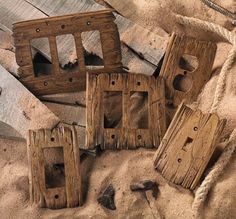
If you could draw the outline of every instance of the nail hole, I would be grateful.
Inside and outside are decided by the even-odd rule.
[[[69,78],[69,82],[73,82],[73,78]]]
[[[184,71],[184,75],[188,74],[187,73],[187,71]]]
[[[61,25],[61,29],[65,29],[65,25]]]
[[[142,136],[140,135],[138,135],[138,139],[141,140],[142,138]]]
[[[40,28],[38,28],[37,27],[36,32],[40,32]]]
[[[137,85],[140,86],[141,84],[141,82],[137,82]]]
[[[4,152],[6,152],[6,149],[4,149]]]
[[[112,81],[111,84],[114,85],[115,85],[115,81]]]
[[[52,143],[55,139],[53,136],[51,139]]]
[[[59,197],[59,195],[57,193],[54,197],[56,198],[54,199],[58,199]]]
[[[194,131],[198,131],[198,127],[194,127]]]
[[[111,138],[114,139],[115,137],[114,133],[112,136],[111,134]]]
[[[182,161],[182,159],[180,157],[177,161],[179,162],[177,163],[181,163]]]

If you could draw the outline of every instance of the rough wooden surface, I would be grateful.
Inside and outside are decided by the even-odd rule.
[[[101,72],[114,72],[121,71],[122,67],[121,60],[121,53],[120,40],[116,24],[113,22],[115,18],[110,10],[104,10],[97,12],[91,12],[69,15],[47,18],[28,21],[15,23],[13,27],[13,33],[16,50],[16,61],[20,67],[19,70],[20,81],[36,95],[43,95],[57,93],[70,92],[82,90],[85,90],[86,80],[86,72],[94,72],[85,65],[84,50],[82,42],[81,35],[84,32],[97,30],[100,34],[101,44],[102,48],[103,66],[95,70],[96,73]],[[43,71],[41,76],[35,74],[32,60],[30,40],[37,38],[44,38],[45,36],[49,41],[53,72],[49,75],[45,74]],[[56,35],[72,34],[74,38],[78,61],[78,67],[66,73],[60,67],[56,41]]]
[[[184,99],[187,104],[193,102],[197,97],[203,87],[210,78],[211,77],[212,69],[216,51],[216,44],[211,42],[203,41],[199,41],[196,39],[190,38],[186,36],[181,36],[174,34],[172,34],[164,59],[160,74],[160,76],[164,78],[166,83],[167,112],[170,119],[173,118],[174,113],[177,107]],[[184,55],[190,55],[190,59],[185,59]]]
[[[25,141],[25,139],[13,128],[5,123],[4,123],[0,121],[0,138],[8,139],[13,140],[21,141]]]
[[[73,106],[61,104],[47,102],[43,102],[59,119],[60,117],[60,121],[69,124],[71,124],[83,126],[85,127],[86,123],[86,109],[85,107],[77,106]]]
[[[224,127],[226,122],[225,120],[220,120],[216,114],[204,114],[199,110],[193,110],[183,104],[181,104],[178,109],[155,155],[154,167],[161,172],[166,179],[174,183],[189,189],[193,190],[197,185],[216,147],[217,142]]]
[[[166,38],[167,34],[163,32],[159,31],[157,35],[149,31],[116,13],[114,13],[116,19],[115,21],[118,27],[123,42],[131,48],[133,49],[137,49],[136,53],[142,52],[144,56],[144,60],[146,57],[148,62],[152,56],[153,64],[158,63],[160,59],[164,54],[166,43]],[[105,9],[105,7],[100,5],[96,3],[92,0],[85,0],[79,1],[70,0],[66,2],[68,3],[60,7],[60,2],[56,2],[52,0],[45,0],[41,1],[33,0],[29,0],[35,7],[39,8],[46,13],[51,16],[60,15],[67,13],[75,13],[81,11],[89,11]],[[98,48],[98,39],[96,35],[91,36],[91,35],[86,35],[85,44],[84,43],[85,49],[89,52],[93,52],[101,57]],[[129,39],[129,38],[134,36],[132,44]],[[137,44],[140,39],[142,39],[142,44]],[[148,70],[147,68],[147,73],[152,74]],[[130,72],[134,72],[130,67]],[[128,35],[132,32],[132,36]],[[151,46],[150,43],[154,43]],[[122,37],[124,33],[124,38]]]
[[[129,69],[130,72],[142,72],[151,76],[155,71],[157,66],[153,64],[158,62],[159,60],[164,54],[163,46],[159,45],[166,45],[167,38],[167,34],[162,33],[161,30],[154,34],[125,18],[116,13],[114,13],[118,27],[124,46],[123,57],[122,61],[125,67]],[[98,4],[91,0],[85,0],[77,1],[73,0],[61,1],[46,0],[40,1],[31,0],[27,1],[21,0],[6,1],[0,0],[0,4],[4,10],[1,15],[1,22],[10,29],[12,29],[12,23],[19,21],[45,17],[50,16],[55,16],[81,12],[91,11],[104,9],[105,7]],[[99,48],[99,37],[95,33],[88,32],[84,37],[83,45],[86,51],[94,53],[99,56],[101,56],[101,51]],[[58,53],[60,58],[60,62],[63,66],[69,62],[71,57],[68,48],[73,48],[73,42],[70,40],[60,40],[58,42]],[[33,47],[49,59],[51,59],[49,51],[44,41],[41,40],[37,42],[32,42]],[[136,66],[144,66],[141,70],[137,70]],[[129,37],[133,38],[132,43],[130,43]],[[132,32],[132,36],[128,34]],[[131,37],[133,36],[139,36],[137,37]],[[141,40],[141,45],[139,42]]]
[[[139,147],[145,147],[150,148],[158,146],[166,130],[165,108],[165,104],[164,81],[160,78],[157,79],[139,74],[101,74],[97,76],[87,74],[87,92],[86,103],[87,107],[86,116],[86,148],[93,148],[101,143],[101,149],[133,149]],[[104,128],[104,92],[108,91],[115,91],[122,92],[122,110],[121,127],[109,128]],[[130,98],[131,92],[148,92],[148,124],[147,128],[131,128],[131,116],[130,114],[131,104]]]
[[[27,137],[27,133],[29,129],[35,129],[46,128],[50,129],[56,126],[60,121],[58,117],[54,114],[43,104],[34,96],[16,79],[0,65],[0,86],[1,90],[0,99],[0,121],[7,124],[13,128],[25,138]]]
[[[48,130],[44,130],[30,131],[29,134],[28,147],[28,151],[30,170],[30,194],[32,202],[41,206],[50,208],[55,209],[67,207],[75,207],[82,204],[81,180],[80,171],[80,163],[79,148],[77,142],[77,137],[74,132],[70,129],[66,128],[61,128],[59,129],[55,129],[52,131]],[[63,149],[64,168],[65,176],[65,186],[61,187],[49,188],[46,187],[45,177],[45,159],[43,154],[43,150],[47,148],[56,148],[61,146]]]

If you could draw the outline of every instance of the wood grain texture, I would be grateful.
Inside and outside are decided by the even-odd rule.
[[[172,121],[163,138],[154,158],[155,159],[154,164],[155,168],[168,180],[191,190],[195,189],[215,149],[221,133],[227,120],[220,120],[216,114],[204,114],[199,110],[193,110],[181,103]]]
[[[103,72],[114,72],[121,71],[122,67],[121,60],[121,51],[119,34],[115,23],[114,22],[115,17],[110,10],[102,10],[104,11],[82,13],[34,20],[15,23],[13,26],[13,33],[16,50],[16,61],[20,67],[19,69],[20,81],[36,95],[43,95],[57,93],[69,92],[85,90],[86,80],[86,72],[96,73]],[[104,67],[96,70],[91,70],[85,66],[82,44],[80,34],[89,31],[94,31],[96,30],[100,32],[100,36],[102,48]],[[49,39],[51,57],[53,68],[53,73],[49,75],[43,75],[37,76],[34,74],[31,51],[30,40],[37,38],[43,38],[46,37]],[[56,43],[56,35],[74,34],[76,47],[79,64],[78,62],[79,68],[71,72],[63,73],[63,70],[59,66],[58,53]]]
[[[167,110],[168,116],[172,119],[178,105],[185,99],[185,103],[191,103],[196,99],[200,92],[203,87],[210,78],[212,73],[212,68],[215,56],[216,50],[216,44],[212,42],[202,41],[184,36],[179,36],[174,33],[171,37],[166,53],[161,70],[160,76],[164,78],[166,83],[166,88]],[[194,69],[190,69],[194,66],[189,66],[185,68],[181,65],[191,65],[188,60],[182,59],[182,62],[186,62],[181,64],[181,58],[187,54],[196,57],[197,61],[195,63],[197,67]],[[181,86],[186,86],[182,89]]]
[[[65,122],[67,124],[77,124],[85,127],[86,123],[86,109],[85,107],[77,106],[73,106],[61,104],[47,102],[43,102],[49,109],[50,110],[59,118],[61,122]]]
[[[163,35],[167,36],[168,35],[163,33],[158,28],[158,33],[154,33],[136,24],[130,20],[121,16],[117,13],[113,13],[116,18],[115,23],[117,24],[121,39],[129,48],[129,52],[134,59],[127,64],[125,61],[130,57],[128,53],[123,52],[122,57],[122,63],[124,63],[124,66],[129,68],[130,72],[142,72],[151,76],[155,70],[156,66],[152,66],[159,62],[164,54],[166,46],[167,37],[162,37]],[[38,8],[46,13],[51,16],[87,11],[91,11],[105,9],[105,7],[96,3],[92,0],[83,0],[79,1],[71,0],[67,0],[62,6],[60,2],[56,2],[53,0],[44,0],[40,1],[34,0],[29,0],[29,2]],[[94,53],[100,57],[101,57],[101,52],[99,48],[99,38],[96,34],[86,33],[84,41],[84,46],[85,50],[91,53]],[[145,66],[144,71],[140,70],[138,71],[134,65]],[[62,45],[59,49],[63,51],[59,55],[63,56],[66,52]],[[142,53],[139,59],[135,57],[135,53],[137,54]],[[132,38],[132,41],[129,39]]]
[[[0,86],[2,90],[0,97],[0,121],[10,126],[16,130],[22,137],[26,139],[28,134],[28,129],[35,129],[46,128],[50,129],[56,126],[60,121],[58,117],[54,114],[43,104],[33,95],[13,76],[0,65]]]
[[[52,131],[43,129],[35,131],[29,130],[28,147],[28,152],[30,175],[30,192],[31,202],[36,204],[42,207],[46,207],[54,209],[69,207],[75,207],[82,204],[81,180],[80,171],[79,148],[77,142],[77,137],[72,127],[71,129],[63,127],[61,128],[53,129]],[[43,154],[43,150],[47,148],[57,148],[62,146],[63,150],[64,167],[65,175],[65,186],[61,187],[47,188],[45,180],[45,159]]]
[[[140,147],[145,147],[150,148],[158,146],[166,130],[165,108],[165,104],[164,81],[160,78],[157,79],[139,74],[123,74],[116,73],[112,74],[103,74],[95,75],[87,74],[87,90],[86,103],[87,107],[86,116],[86,148],[91,149],[100,144],[102,149],[134,149]],[[118,91],[122,92],[122,118],[121,127],[111,128],[104,128],[104,92],[108,91]],[[131,128],[130,113],[131,102],[130,97],[131,92],[148,92],[148,126],[146,129],[142,128]]]

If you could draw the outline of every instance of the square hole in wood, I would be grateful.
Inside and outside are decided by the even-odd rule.
[[[79,67],[78,58],[76,50],[76,46],[74,36],[71,34],[64,34],[66,35],[62,35],[56,36],[57,49],[58,53],[58,59],[61,73],[71,72],[74,72],[79,71]],[[59,50],[59,48],[67,48],[66,52],[63,50]]]
[[[149,123],[148,118],[149,120],[148,113],[148,92],[136,92],[132,91],[134,92],[130,92],[130,115],[129,119],[130,123],[130,128],[135,129],[148,129],[149,127]]]
[[[122,125],[122,114],[123,116],[122,107],[122,92],[120,91],[105,91],[107,92],[103,92],[103,100],[104,118],[104,128],[120,128]]]
[[[63,147],[55,147],[53,148],[44,148],[43,150],[45,175],[45,180],[46,188],[53,188],[64,187],[65,185],[65,177],[64,162],[64,158]]]
[[[47,75],[49,75],[53,73],[53,67],[51,61],[51,57],[47,57],[46,54],[50,54],[50,47],[48,38],[44,37],[46,38],[36,38],[31,40],[31,48],[32,58],[33,68],[35,76],[36,77]],[[41,48],[43,51],[47,51],[43,54],[39,53],[37,48]],[[35,46],[32,46],[33,45]]]
[[[82,32],[81,36],[83,47],[85,50],[84,54],[85,58],[85,64],[87,69],[100,69],[104,68],[104,60],[102,46],[101,42],[100,33],[99,31],[89,31],[85,32]]]

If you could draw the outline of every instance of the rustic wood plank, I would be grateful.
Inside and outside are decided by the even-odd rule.
[[[16,49],[16,59],[19,66],[20,81],[36,95],[43,95],[57,93],[69,92],[85,90],[86,72],[115,72],[120,71],[122,67],[121,60],[121,52],[119,35],[116,24],[113,22],[115,18],[110,10],[102,10],[104,11],[82,13],[48,18],[47,18],[15,23],[13,26],[13,32]],[[82,39],[75,34],[90,31],[95,31],[95,30],[99,31],[100,35],[103,57],[104,67],[95,70],[91,70],[88,68],[84,69],[77,68],[65,73],[62,69],[59,68],[60,64],[58,59],[58,55],[55,35],[68,34],[74,34],[76,38],[75,43]],[[33,67],[32,56],[28,54],[31,52],[30,40],[37,38],[45,38],[43,37],[49,38],[50,49],[52,57],[53,73],[49,75],[44,74],[42,75],[36,75],[36,73],[32,71]],[[82,41],[76,48],[82,50],[79,55],[83,55]],[[83,58],[79,58],[80,61]],[[80,27],[78,31],[78,26]]]
[[[163,137],[166,129],[165,108],[165,102],[164,81],[160,78],[157,79],[139,74],[123,74],[116,73],[112,74],[87,75],[87,90],[86,103],[87,107],[86,116],[86,148],[91,149],[100,144],[102,149],[132,149],[140,147],[145,147],[150,148],[158,146],[162,137]],[[105,98],[109,98],[107,100],[111,101],[110,96],[105,96],[105,92],[120,92],[122,100],[118,104],[122,105],[121,122],[113,128],[113,126],[105,127],[104,115],[109,114],[112,112],[106,112],[107,110],[104,103]],[[147,121],[145,121],[145,127],[141,127],[137,124],[133,125],[132,121],[133,119],[131,114],[132,110],[131,98],[133,94],[139,92],[143,95],[147,95]]]
[[[29,131],[28,146],[28,153],[30,169],[30,190],[31,202],[39,205],[42,207],[46,207],[54,209],[69,207],[75,207],[82,204],[81,180],[80,171],[80,162],[79,149],[77,141],[77,137],[74,132],[72,127],[71,129],[63,127],[52,130],[47,130],[43,129],[35,131]],[[48,187],[46,180],[45,169],[48,164],[45,158],[44,149],[62,148],[64,167],[65,182],[64,186],[57,187],[53,186]],[[50,161],[52,166],[55,161]],[[50,171],[54,171],[51,168]],[[55,174],[53,172],[50,174]],[[55,177],[54,175],[50,177]]]
[[[0,86],[1,90],[0,99],[0,121],[7,124],[13,128],[25,138],[27,137],[27,133],[29,129],[52,128],[56,126],[60,121],[58,117],[54,114],[43,104],[34,96],[16,79],[0,65]]]
[[[25,140],[15,129],[8,125],[0,121],[0,138],[8,139],[13,140],[21,141],[25,141]]]
[[[161,172],[164,177],[168,180],[191,190],[195,189],[215,149],[221,133],[227,120],[220,120],[216,114],[204,114],[199,110],[193,110],[181,103],[168,129],[167,130],[155,155],[154,167]]]
[[[177,107],[184,99],[187,104],[193,102],[197,97],[203,87],[210,78],[212,72],[212,68],[216,52],[216,44],[212,42],[208,41],[199,41],[195,39],[185,36],[180,36],[173,33],[170,40],[163,63],[160,74],[160,76],[164,78],[166,82],[166,88],[167,110],[168,115],[170,120],[172,119]]]
[[[50,95],[41,96],[40,99],[42,101],[50,102],[54,103],[58,103],[77,106],[86,106],[86,96],[85,91],[81,91],[83,92],[64,93],[62,93]]]
[[[86,123],[86,108],[83,106],[78,106],[74,105],[74,106],[62,104],[46,102],[43,101],[44,105],[46,106],[59,118],[61,122],[65,122],[67,124],[71,124],[83,126],[85,127]]]

